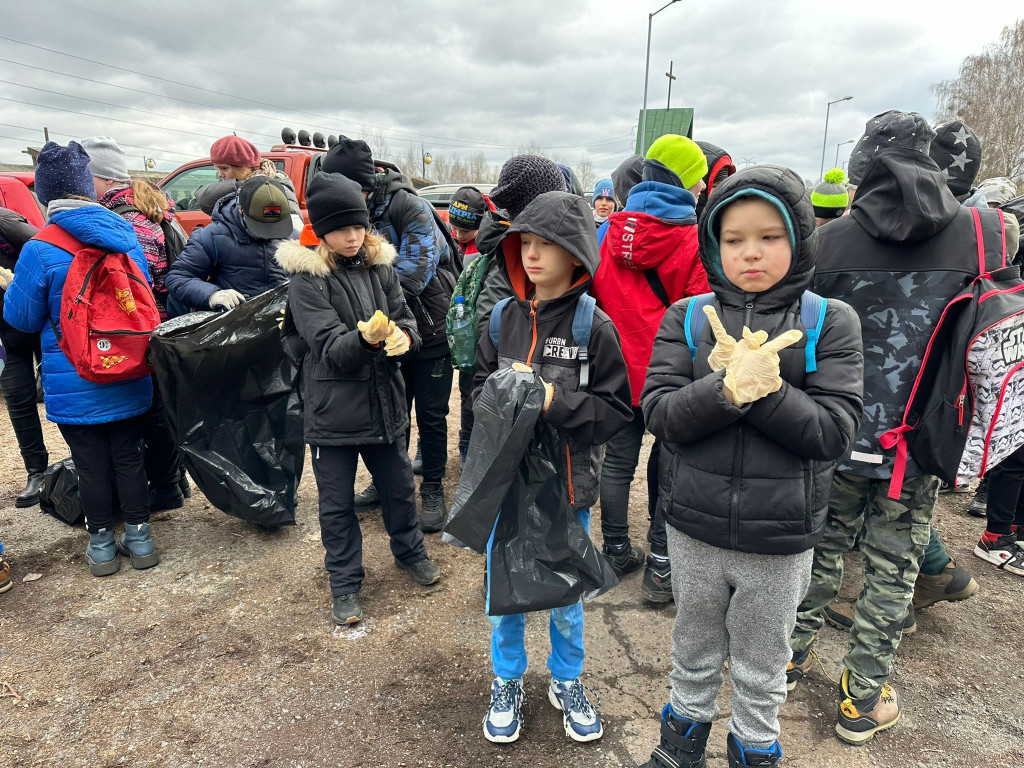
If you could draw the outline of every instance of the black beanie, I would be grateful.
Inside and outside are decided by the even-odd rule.
[[[317,237],[322,238],[329,233],[347,226],[362,226],[369,229],[369,216],[365,200],[358,184],[342,175],[317,172],[308,184],[306,194],[306,204],[311,226]]]
[[[506,209],[513,220],[539,195],[550,191],[566,192],[565,178],[557,165],[549,159],[538,156],[525,154],[513,156],[502,166],[497,185],[491,192],[490,196],[495,205]]]
[[[848,171],[850,182],[855,185],[860,186],[868,166],[878,152],[884,149],[895,147],[906,148],[927,154],[935,133],[924,117],[918,113],[890,110],[873,117],[867,122],[864,133],[854,146],[849,160]]]
[[[621,206],[625,206],[629,191],[642,181],[644,159],[643,155],[634,155],[622,162],[611,174],[612,181],[617,203]]]
[[[333,174],[340,174],[357,183],[363,191],[372,192],[375,185],[375,170],[371,150],[365,141],[340,137],[337,144],[330,148],[324,157],[321,167],[322,172]]]
[[[456,191],[449,207],[449,221],[450,225],[469,230],[474,230],[479,228],[483,216],[489,209],[482,193],[473,186],[463,186]]]
[[[956,197],[967,196],[971,191],[979,171],[982,151],[981,143],[975,132],[958,119],[935,126],[936,135],[931,144],[929,154],[942,171],[951,192]]]

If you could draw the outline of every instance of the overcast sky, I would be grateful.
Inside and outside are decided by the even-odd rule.
[[[280,3],[133,0],[129,3],[33,0],[4,3],[4,24],[0,32],[0,162],[27,162],[23,147],[41,144],[43,124],[59,142],[101,133],[116,137],[130,155],[129,167],[140,168],[145,154],[163,171],[205,154],[214,139],[233,130],[267,150],[283,128],[384,137],[389,154],[400,157],[410,145],[438,155],[481,151],[497,166],[531,139],[570,165],[587,153],[602,176],[632,152],[643,93],[647,16],[668,0],[534,0],[512,3],[310,0]],[[736,160],[790,165],[806,178],[818,177],[827,102],[850,94],[854,100],[833,105],[826,151],[826,169],[835,162],[837,143],[857,137],[867,118],[892,107],[934,116],[933,82],[955,76],[962,58],[981,49],[1024,12],[1018,0],[839,2],[792,0],[681,0],[654,17],[648,106],[665,107],[669,60],[675,61],[672,105],[695,108],[694,137],[724,146]],[[849,145],[840,148],[840,162],[848,157]],[[274,19],[259,11],[278,8]]]

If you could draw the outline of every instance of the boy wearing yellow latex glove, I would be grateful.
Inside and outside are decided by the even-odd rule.
[[[813,275],[817,242],[813,210],[800,178],[789,169],[758,165],[733,176],[715,188],[699,226],[700,255],[715,295],[700,297],[708,318],[695,339],[688,299],[668,307],[655,342],[641,401],[648,428],[661,443],[661,484],[670,562],[678,615],[673,634],[671,702],[662,712],[660,747],[647,766],[663,766],[662,754],[671,754],[682,765],[702,765],[726,658],[730,660],[733,695],[726,748],[731,765],[777,765],[780,758],[778,709],[786,696],[791,633],[799,603],[809,583],[813,550],[824,529],[834,460],[842,456],[855,435],[861,411],[863,360],[859,322],[851,307],[828,298],[815,349],[806,351],[800,304]]]

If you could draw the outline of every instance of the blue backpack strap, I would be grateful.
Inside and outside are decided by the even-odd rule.
[[[578,300],[572,325],[573,340],[578,349],[578,359],[580,364],[579,383],[579,390],[586,390],[589,385],[589,345],[596,306],[596,300],[586,292],[582,292]]]
[[[691,297],[688,302],[684,321],[686,340],[691,352],[691,357],[695,360],[702,331],[707,322],[707,317],[703,311],[704,307],[710,305],[714,299],[714,293],[707,293]]]
[[[809,373],[817,371],[816,358],[816,348],[825,319],[827,304],[826,299],[810,291],[804,291],[801,301],[801,322],[805,329],[807,337],[805,348],[805,372]]]
[[[507,305],[512,301],[512,297],[507,297],[498,301],[494,306],[491,313],[489,323],[489,335],[492,345],[497,352],[498,349],[502,314]]]

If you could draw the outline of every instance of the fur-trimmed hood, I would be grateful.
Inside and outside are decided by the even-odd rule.
[[[285,272],[290,275],[299,274],[309,274],[315,277],[327,277],[332,270],[316,248],[311,248],[301,245],[296,240],[283,241],[276,251],[275,256],[278,263]],[[385,240],[381,239],[378,254],[372,259],[366,258],[365,250],[360,252],[363,256],[367,267],[392,265],[397,257],[397,253],[394,247]]]

